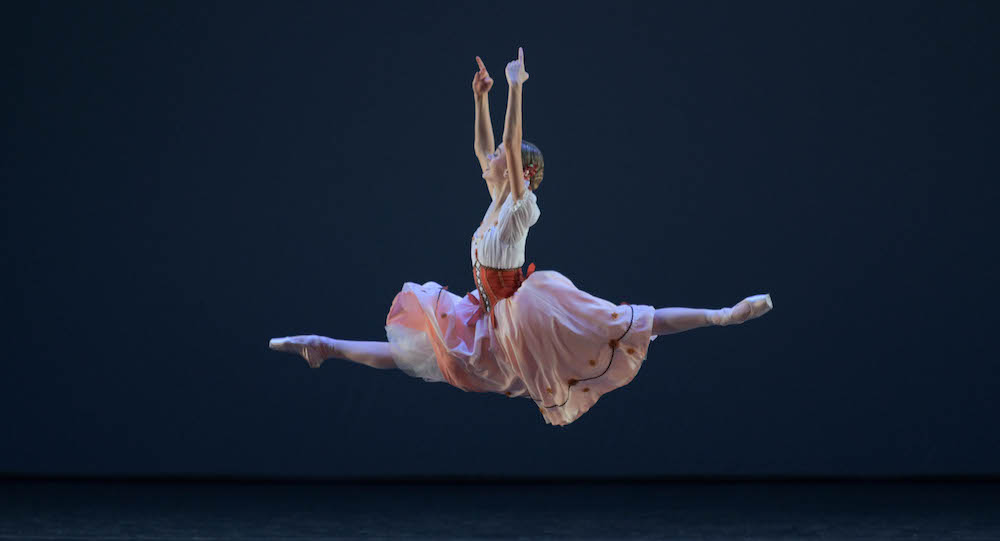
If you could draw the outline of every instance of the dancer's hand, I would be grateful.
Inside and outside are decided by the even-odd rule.
[[[524,58],[523,47],[518,47],[518,58],[508,63],[506,67],[506,77],[509,85],[519,85],[528,79],[529,75],[524,68]]]
[[[480,69],[474,76],[472,83],[473,91],[476,96],[481,96],[487,94],[493,85],[493,80],[489,75],[480,56],[475,56]]]

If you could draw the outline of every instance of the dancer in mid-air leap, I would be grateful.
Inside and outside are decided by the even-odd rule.
[[[534,262],[523,272],[527,231],[540,217],[536,194],[545,172],[542,154],[535,145],[522,140],[521,105],[523,83],[528,80],[522,47],[517,58],[507,64],[508,103],[502,144],[495,148],[487,96],[493,82],[478,55],[479,70],[471,81],[476,105],[475,148],[492,201],[471,240],[470,256],[476,289],[461,297],[432,281],[421,284],[406,282],[389,307],[385,328],[388,341],[352,341],[307,334],[270,340],[271,349],[301,354],[314,369],[328,358],[339,358],[381,369],[396,368],[427,381],[445,382],[464,391],[489,392],[531,399],[549,425],[568,425],[586,413],[604,394],[630,383],[641,367],[652,339],[704,326],[737,324],[762,315],[773,307],[769,293],[751,296],[730,307],[715,309],[665,307],[623,303],[617,305],[576,288],[566,276],[554,270],[534,270]]]

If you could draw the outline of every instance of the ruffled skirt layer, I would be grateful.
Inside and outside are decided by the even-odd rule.
[[[567,278],[556,270],[534,271],[512,296],[498,301],[494,309],[497,321],[495,330],[481,310],[478,289],[461,298],[434,281],[421,284],[406,282],[392,301],[385,328],[395,362],[404,373],[433,382],[445,382],[465,391],[498,393],[513,397],[527,397],[533,400],[548,424],[565,425],[573,422],[589,410],[601,396],[632,381],[646,357],[649,345],[657,336],[652,334],[654,307],[627,303],[616,305],[579,289]]]

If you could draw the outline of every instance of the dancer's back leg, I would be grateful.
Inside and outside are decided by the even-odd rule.
[[[330,358],[337,358],[354,362],[379,369],[393,369],[397,368],[388,343],[384,341],[362,341],[342,340],[316,335],[301,335],[272,339],[269,344],[270,349],[299,354],[314,368],[319,368],[324,361]]]

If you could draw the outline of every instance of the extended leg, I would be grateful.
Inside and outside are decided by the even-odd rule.
[[[652,335],[664,335],[682,332],[696,328],[712,325],[709,318],[714,310],[697,308],[670,307],[655,309],[654,316]]]
[[[767,313],[773,306],[769,293],[745,298],[734,306],[718,309],[687,308],[679,307],[660,308],[655,310],[652,335],[661,335],[677,333],[705,326],[739,324]]]
[[[311,367],[318,368],[326,359],[337,358],[354,362],[379,369],[392,369],[397,368],[387,341],[362,341],[340,340],[318,335],[301,335],[272,339],[268,346],[275,350],[298,354],[305,358]]]

